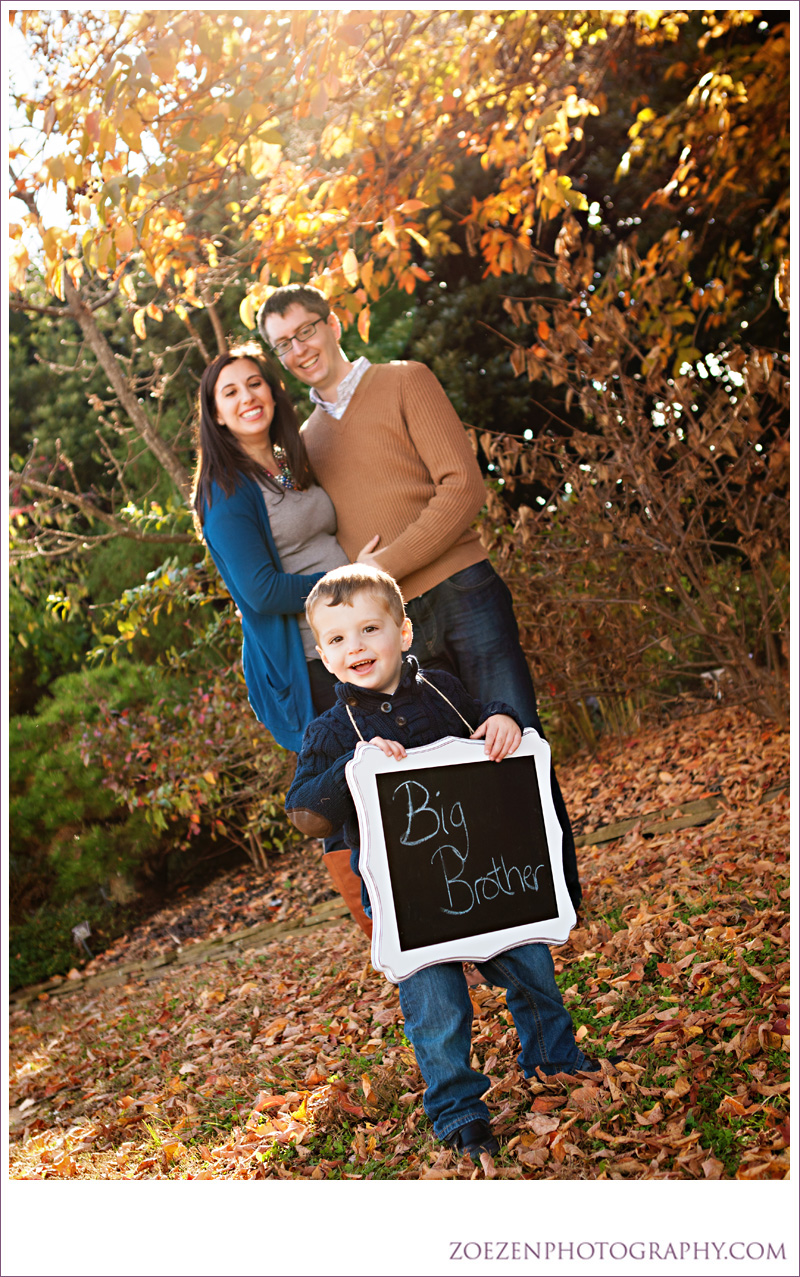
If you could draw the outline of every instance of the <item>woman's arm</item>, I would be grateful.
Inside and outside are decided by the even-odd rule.
[[[240,488],[229,498],[218,494],[206,514],[204,525],[205,540],[221,575],[238,605],[244,604],[257,613],[302,613],[305,600],[313,586],[324,573],[298,574],[285,573],[276,566],[277,555],[265,538],[256,508]]]

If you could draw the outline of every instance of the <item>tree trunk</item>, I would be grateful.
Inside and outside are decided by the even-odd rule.
[[[124,375],[110,346],[96,325],[92,312],[82,301],[66,271],[64,275],[65,296],[72,315],[80,327],[87,342],[109,380],[109,384],[137,432],[171,478],[184,497],[188,499],[191,484],[189,475],[174,452],[157,434],[138,400],[126,382]]]

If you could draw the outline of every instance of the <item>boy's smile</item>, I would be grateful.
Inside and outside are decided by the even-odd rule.
[[[403,654],[411,646],[412,630],[410,619],[405,618],[399,626],[381,598],[365,590],[355,596],[351,604],[331,605],[321,601],[314,610],[313,618],[318,640],[317,650],[326,668],[339,680],[391,695],[399,684]]]

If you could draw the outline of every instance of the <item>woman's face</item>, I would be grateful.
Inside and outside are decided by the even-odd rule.
[[[217,421],[228,428],[245,450],[257,454],[270,445],[270,429],[275,409],[275,402],[271,389],[256,364],[245,356],[226,365],[219,375],[214,390],[214,397]]]

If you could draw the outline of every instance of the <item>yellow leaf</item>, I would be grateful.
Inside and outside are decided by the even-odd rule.
[[[368,306],[360,312],[357,325],[359,334],[362,340],[365,344],[369,342],[370,320],[370,310]]]
[[[290,1117],[294,1120],[305,1124],[308,1120],[307,1105],[307,1096],[302,1099],[300,1106],[294,1111],[290,1113]]]
[[[423,249],[426,253],[430,253],[430,243],[426,238],[413,228],[407,225],[404,229]]]
[[[253,330],[256,325],[255,315],[256,307],[256,298],[251,294],[247,294],[240,303],[239,312],[240,317],[243,323],[248,329]]]
[[[142,340],[146,340],[145,308],[140,308],[134,313],[133,320],[133,325],[136,335]]]
[[[359,270],[358,261],[355,253],[352,248],[348,248],[344,255],[342,262],[342,267],[345,278],[349,286],[353,287],[358,283],[359,275]]]
[[[202,778],[209,784],[216,784],[216,777],[214,771],[209,770],[204,772]]]

